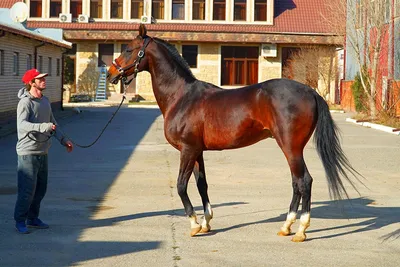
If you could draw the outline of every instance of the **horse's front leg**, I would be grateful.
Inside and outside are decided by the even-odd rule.
[[[193,236],[200,232],[201,228],[200,224],[197,221],[197,217],[196,213],[193,208],[192,204],[188,196],[187,191],[188,182],[190,178],[193,171],[196,159],[197,159],[198,153],[187,148],[188,149],[182,149],[180,159],[180,166],[179,173],[177,181],[177,189],[185,210],[186,215],[189,217],[191,225],[191,231],[190,235]]]
[[[201,197],[203,206],[204,213],[204,217],[202,222],[201,225],[201,233],[206,233],[210,231],[211,229],[209,222],[213,217],[213,213],[209,199],[207,191],[208,187],[206,179],[205,168],[203,156],[203,151],[197,158],[197,159],[194,166],[194,171],[193,171],[196,181],[199,193]]]

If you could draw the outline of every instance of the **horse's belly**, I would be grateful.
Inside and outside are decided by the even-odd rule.
[[[205,146],[207,150],[217,150],[232,149],[244,147],[254,144],[264,139],[268,138],[272,136],[271,132],[267,129],[255,130],[247,129],[247,131],[241,132],[221,133],[217,135],[213,134],[214,135],[206,135],[205,142]]]

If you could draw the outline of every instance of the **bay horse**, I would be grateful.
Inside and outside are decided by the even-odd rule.
[[[113,62],[108,71],[108,80],[115,85],[120,80],[126,81],[127,77],[146,70],[150,73],[154,95],[164,118],[164,133],[167,140],[173,147],[180,151],[180,163],[177,181],[177,190],[191,225],[191,236],[211,231],[210,223],[213,213],[209,199],[203,155],[203,151],[210,150],[236,149],[254,144],[266,138],[274,138],[286,157],[291,171],[293,194],[286,220],[277,235],[286,236],[290,234],[291,226],[295,221],[301,199],[302,207],[299,229],[291,240],[295,242],[303,242],[306,238],[305,230],[310,226],[311,187],[313,180],[306,166],[303,156],[303,149],[314,132],[316,147],[325,170],[331,197],[338,199],[348,195],[340,177],[343,177],[357,190],[347,173],[358,175],[347,159],[340,145],[338,130],[331,116],[327,103],[315,90],[301,83],[286,79],[275,79],[236,89],[223,89],[210,83],[196,79],[186,62],[172,45],[158,38],[148,36],[145,27],[142,23],[139,27],[139,34]],[[192,173],[195,177],[198,190],[201,197],[204,211],[203,221],[199,225],[196,213],[187,194],[187,186]]]

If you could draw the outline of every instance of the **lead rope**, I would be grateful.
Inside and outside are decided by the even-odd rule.
[[[126,77],[123,77],[121,82],[122,82],[124,87],[124,91],[121,102],[120,103],[118,107],[110,119],[104,127],[98,136],[91,144],[87,145],[82,145],[78,144],[75,142],[65,134],[64,134],[67,139],[71,141],[75,146],[82,148],[88,148],[92,146],[98,141],[105,131],[108,126],[111,122],[121,107],[123,103],[126,98],[126,93],[130,83],[133,80],[131,79],[128,83]]]
[[[127,78],[123,76],[122,80],[124,88],[124,93],[122,97],[122,99],[118,107],[102,130],[98,136],[93,142],[88,145],[81,145],[73,141],[68,135],[64,134],[65,137],[60,140],[61,144],[65,138],[67,139],[73,144],[78,147],[83,148],[88,148],[92,146],[98,141],[105,131],[108,126],[111,122],[121,107],[123,103],[126,98],[126,93],[130,83],[133,79],[127,82]],[[53,131],[50,135],[42,133],[38,131],[29,131],[21,140],[27,137],[32,140],[36,142],[43,143],[48,141],[54,134],[54,132]],[[34,133],[43,135],[48,139],[42,140],[38,140],[30,136]]]
[[[134,64],[135,70],[134,68],[133,78],[128,81],[126,76],[122,76],[121,82],[123,83],[124,89],[124,93],[121,102],[118,107],[116,111],[114,112],[112,116],[99,135],[91,144],[87,145],[81,145],[76,143],[70,138],[65,134],[64,134],[71,142],[72,143],[77,146],[83,148],[88,148],[92,146],[97,142],[113,119],[121,107],[123,103],[123,102],[126,98],[126,93],[129,86],[133,79],[135,79],[138,73],[138,67],[142,58],[144,57],[144,50],[146,47],[150,39],[146,39],[144,44],[142,48],[138,53],[138,55],[137,59]],[[124,70],[119,67],[117,63],[116,63],[114,59],[113,63],[116,68],[120,70],[120,73],[123,74]]]

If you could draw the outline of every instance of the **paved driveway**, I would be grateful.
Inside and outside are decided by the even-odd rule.
[[[291,180],[288,166],[282,153],[273,140],[267,140],[252,146],[237,150],[204,153],[211,201],[214,209],[213,231],[207,235],[189,238],[189,221],[185,216],[176,188],[179,153],[166,143],[163,133],[163,120],[158,109],[140,108],[122,108],[98,143],[89,149],[76,148],[70,155],[56,142],[50,151],[50,175],[48,192],[42,205],[41,218],[52,226],[47,230],[38,230],[28,235],[18,235],[14,229],[13,212],[16,195],[15,167],[16,163],[15,146],[16,134],[0,139],[0,266],[257,266],[399,266],[400,255],[400,137],[345,122],[346,114],[333,114],[343,134],[343,147],[354,167],[365,176],[365,187],[359,184],[360,195],[349,187],[351,201],[334,202],[330,200],[322,166],[312,143],[308,144],[305,151],[306,162],[314,179],[312,217],[307,241],[303,243],[292,243],[289,237],[280,237],[276,235],[285,217],[291,197]],[[83,108],[83,113],[61,121],[64,130],[78,143],[87,144],[93,140],[114,112],[114,107],[102,108]],[[201,216],[201,201],[192,178],[189,187],[189,197]]]

